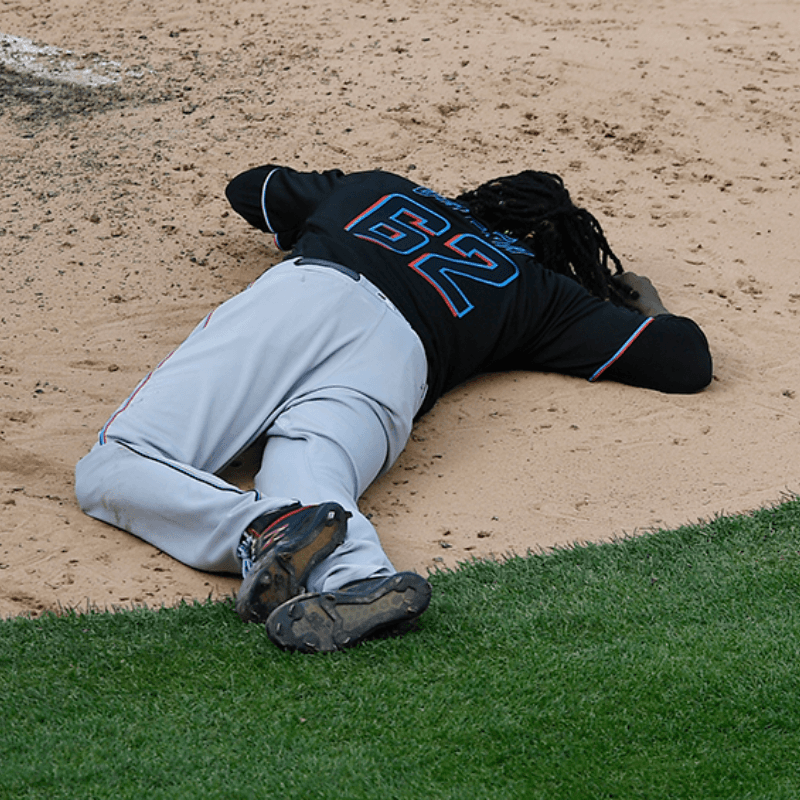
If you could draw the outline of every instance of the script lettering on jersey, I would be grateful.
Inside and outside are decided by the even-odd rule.
[[[410,256],[407,265],[430,283],[442,298],[454,316],[461,318],[475,307],[469,297],[475,282],[497,287],[507,286],[519,275],[516,263],[486,239],[474,233],[454,230],[449,220],[430,208],[403,194],[389,194],[379,200],[345,226],[346,230],[358,238],[375,244],[403,256]]]

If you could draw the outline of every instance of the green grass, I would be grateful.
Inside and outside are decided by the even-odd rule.
[[[242,626],[229,603],[205,603],[164,610],[56,615],[0,622],[0,798],[466,798],[692,798],[800,798],[800,501],[793,499],[771,509],[605,545],[588,546],[497,562],[474,562],[431,576],[435,597],[418,630],[400,639],[373,641],[343,653],[311,656],[280,652],[258,626]]]

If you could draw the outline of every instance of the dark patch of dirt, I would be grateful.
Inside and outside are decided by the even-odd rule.
[[[17,72],[0,64],[0,117],[10,118],[11,122],[30,129],[29,133],[74,115],[87,115],[104,112],[112,108],[131,102],[132,98],[113,86],[93,87],[70,83],[55,81]]]

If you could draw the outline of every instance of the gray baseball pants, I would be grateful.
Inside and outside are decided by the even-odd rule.
[[[166,360],[144,379],[103,428],[98,442],[76,467],[76,495],[84,512],[140,537],[184,563],[201,570],[238,573],[242,567],[235,553],[246,526],[261,514],[297,500],[306,505],[335,500],[352,513],[345,542],[310,574],[308,591],[332,591],[351,581],[395,573],[371,523],[359,510],[356,501],[377,476],[388,470],[402,451],[426,391],[427,365],[421,340],[388,299],[370,281],[343,270],[293,259],[269,269],[246,290],[214,310]],[[223,468],[265,433],[267,438],[254,490],[244,491],[217,476]]]

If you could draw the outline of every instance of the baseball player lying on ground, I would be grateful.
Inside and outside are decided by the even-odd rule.
[[[668,313],[648,279],[623,271],[593,216],[574,205],[558,176],[528,171],[488,183],[453,200],[396,175],[375,171],[347,175],[338,170],[304,173],[271,164],[246,171],[228,184],[227,196],[234,209],[257,229],[274,234],[277,247],[292,254],[205,318],[176,351],[144,379],[104,426],[97,442],[76,468],[76,493],[84,512],[132,533],[196,569],[243,574],[235,608],[243,620],[265,623],[270,638],[281,647],[308,652],[337,650],[417,619],[429,605],[431,588],[422,575],[395,571],[357,500],[368,486],[392,465],[407,442],[414,420],[431,409],[442,394],[477,373],[499,370],[556,371],[593,380],[608,379],[665,392],[694,393],[711,382],[712,365],[706,338],[694,321]],[[217,476],[226,465],[263,435],[266,443],[253,491],[243,491]]]

